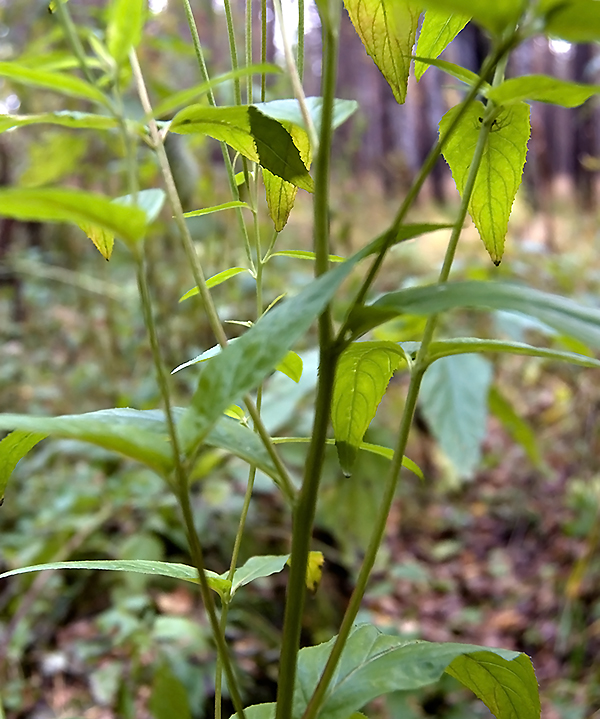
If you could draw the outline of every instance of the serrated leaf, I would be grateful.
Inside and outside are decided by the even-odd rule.
[[[471,16],[473,20],[487,29],[495,35],[501,35],[503,31],[513,26],[520,16],[527,3],[522,0],[496,0],[492,3],[487,0],[422,0],[422,6],[448,13],[460,13]]]
[[[289,351],[284,358],[276,367],[276,369],[284,374],[297,383],[299,382],[302,376],[303,366],[302,358],[296,353],[292,351]]]
[[[508,79],[488,92],[487,97],[498,105],[505,105],[525,100],[529,100],[555,104],[569,108],[579,106],[591,97],[600,92],[600,85],[588,85],[560,79],[545,75],[537,74]]]
[[[398,103],[405,102],[410,66],[410,58],[415,40],[421,6],[409,1],[399,2],[395,0],[344,0],[344,4],[352,22],[366,49],[390,86]]]
[[[556,36],[575,43],[596,42],[600,41],[600,13],[597,0],[551,0],[551,2],[540,3],[540,10],[546,6],[550,11],[547,15],[545,33],[552,36]]]
[[[537,719],[541,713],[540,701],[534,672],[529,657],[523,654],[508,662],[489,651],[455,657],[446,671],[474,693],[498,719]]]
[[[259,164],[277,176],[311,193],[314,187],[313,182],[290,135],[281,123],[261,113],[255,106],[217,107],[208,107],[200,105],[192,105],[180,111],[173,119],[170,125],[170,131],[180,134],[204,134],[226,143],[246,158]]]
[[[404,359],[404,352],[396,343],[385,341],[353,342],[340,356],[336,371],[332,403],[332,424],[341,468],[346,476],[350,476],[360,444],[375,414],[392,376]]]
[[[424,375],[419,398],[419,403],[429,426],[440,446],[462,477],[471,478],[480,461],[481,455],[481,444],[486,436],[488,407],[487,398],[492,379],[492,370],[490,362],[481,356],[469,354],[441,358],[428,368]]]
[[[54,91],[64,95],[92,101],[105,105],[106,101],[102,92],[91,84],[75,76],[28,67],[14,62],[0,62],[0,77],[4,77],[13,82]]]
[[[437,58],[441,53],[464,27],[470,19],[470,15],[452,14],[434,9],[430,9],[425,13],[417,44],[416,55],[431,58]],[[428,67],[423,63],[415,62],[415,75],[418,81]]]
[[[144,22],[144,0],[112,0],[108,12],[107,41],[107,49],[119,66],[127,61],[130,50],[139,44]]]
[[[108,197],[78,190],[39,188],[10,188],[0,190],[0,216],[10,217],[21,220],[71,222],[76,224],[83,223],[93,224],[117,235],[133,243],[137,242],[143,235],[146,227],[146,216],[141,209],[134,207],[119,207]]]
[[[118,127],[118,120],[112,117],[88,113],[66,110],[49,113],[44,113],[29,115],[0,115],[0,133],[12,128],[36,124],[48,124],[83,129],[108,130]]]
[[[289,555],[266,555],[251,557],[243,566],[236,569],[231,587],[231,598],[242,587],[259,578],[263,578],[282,571],[289,559]]]
[[[218,285],[243,272],[248,272],[247,268],[239,267],[233,267],[216,274],[206,280],[206,285],[209,289]],[[185,293],[179,300],[181,302],[200,293],[198,287],[194,287]]]
[[[469,211],[484,244],[494,264],[498,265],[502,258],[509,216],[522,176],[530,133],[529,106],[523,102],[504,108],[491,127],[469,204]],[[484,114],[484,105],[477,101],[467,108],[443,150],[443,155],[450,167],[458,190],[463,194],[481,127],[481,119]],[[440,137],[444,136],[461,107],[456,105],[440,120]]]
[[[406,289],[384,295],[372,305],[353,315],[351,325],[357,336],[380,324],[383,319],[388,320],[401,314],[429,315],[455,308],[492,309],[519,313],[533,317],[564,335],[574,337],[585,345],[596,349],[600,349],[600,310],[590,307],[585,307],[569,299],[512,283],[466,281]]]
[[[517,414],[513,406],[503,393],[495,385],[490,388],[488,398],[489,410],[502,424],[508,433],[515,442],[521,445],[534,466],[541,467],[542,463],[542,459],[535,432],[532,427],[524,418]]]
[[[4,500],[5,491],[9,480],[18,462],[46,436],[45,434],[22,431],[14,431],[0,441],[0,503]]]

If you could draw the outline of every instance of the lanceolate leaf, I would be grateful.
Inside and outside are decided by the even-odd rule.
[[[243,272],[248,272],[247,268],[239,267],[234,267],[223,271],[213,276],[206,281],[207,288],[212,288]],[[186,292],[179,300],[180,303],[191,297],[199,294],[199,290],[198,287],[194,287]]]
[[[109,9],[109,15],[107,31],[107,46],[110,53],[119,66],[127,60],[130,50],[138,45],[141,38],[141,34],[144,21],[145,0],[112,0]]]
[[[516,312],[533,317],[565,335],[575,337],[585,345],[596,349],[600,349],[600,309],[582,306],[571,300],[515,284],[500,282],[486,282],[466,281],[410,288],[382,296],[373,304],[354,316],[352,324],[357,336],[381,323],[382,319],[388,320],[400,314],[429,315],[455,308],[465,308],[501,310]]]
[[[408,0],[400,2],[396,0],[344,0],[344,4],[355,28],[361,39],[368,53],[372,57],[391,88],[397,101],[401,104],[405,101],[412,49],[414,45],[421,5]]]
[[[470,478],[479,463],[481,455],[481,444],[486,435],[487,413],[487,397],[492,378],[492,369],[489,361],[481,356],[471,354],[443,357],[429,367],[424,376],[419,397],[419,402],[430,429],[444,452],[452,462],[461,476]]]
[[[284,250],[282,251],[274,252],[269,255],[269,258],[279,256],[287,257],[304,260],[309,260],[313,261],[316,260],[316,253],[311,251],[299,250]],[[343,262],[346,258],[336,255],[329,255],[328,259],[331,262]]]
[[[8,481],[18,462],[35,446],[46,436],[45,434],[22,431],[13,431],[0,442],[0,501],[3,501],[6,488]]]
[[[422,4],[427,8],[436,9],[450,13],[460,13],[471,16],[477,22],[494,34],[499,35],[507,28],[512,27],[516,22],[527,3],[522,0],[496,0],[492,2],[485,0],[422,0]]]
[[[425,14],[417,45],[416,54],[424,57],[437,58],[446,47],[463,28],[470,19],[470,15],[454,14],[448,14],[448,12],[430,9]],[[418,61],[415,65],[415,75],[418,81],[428,67]]]
[[[527,75],[506,80],[498,86],[491,89],[488,93],[488,98],[500,106],[525,100],[530,100],[555,104],[565,107],[577,107],[594,95],[600,93],[600,85],[589,85],[563,80],[545,75]]]
[[[0,190],[0,216],[12,217],[19,220],[44,221],[54,221],[93,224],[133,243],[137,242],[143,235],[146,227],[146,216],[142,209],[135,207],[123,207],[116,204],[108,197],[78,190],[38,188],[11,188]]]
[[[415,66],[417,68],[423,65],[431,65],[437,67],[448,74],[469,86],[472,86],[480,82],[479,76],[475,73],[459,65],[438,58],[424,57],[418,54],[414,56]],[[486,82],[480,83],[480,91],[482,95],[486,96],[491,86]]]
[[[0,77],[5,77],[11,81],[30,86],[51,90],[62,94],[96,102],[100,104],[107,104],[104,95],[100,90],[75,76],[27,67],[14,62],[0,62]]]
[[[362,439],[374,416],[393,374],[404,359],[404,352],[396,343],[385,341],[352,343],[340,356],[337,367],[332,402],[332,422],[340,464],[345,475],[350,476]]]
[[[13,127],[18,127],[36,124],[50,124],[74,128],[87,129],[107,130],[118,127],[118,120],[108,116],[72,111],[58,111],[58,112],[27,115],[0,115],[0,132],[4,132]],[[144,128],[140,125],[140,129]]]
[[[184,217],[188,218],[202,216],[229,209],[242,208],[251,209],[247,203],[239,201],[231,201],[226,203],[184,213]]]
[[[257,163],[279,177],[309,192],[313,191],[313,182],[290,135],[281,123],[261,113],[255,106],[218,107],[208,107],[200,105],[192,105],[179,112],[171,122],[170,131],[180,134],[198,133],[207,135],[227,143],[243,156]]]
[[[523,102],[508,107],[499,114],[490,131],[469,204],[469,211],[494,264],[498,265],[502,258],[509,216],[522,176],[530,133],[529,106]],[[480,131],[481,119],[485,111],[481,102],[475,102],[465,112],[443,150],[444,156],[450,167],[459,193],[463,193]],[[458,105],[445,114],[440,123],[440,136],[444,136],[458,111]]]

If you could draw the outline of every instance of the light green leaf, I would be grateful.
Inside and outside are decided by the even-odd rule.
[[[297,259],[308,260],[316,260],[316,255],[313,251],[292,250],[276,251],[269,256],[269,260],[271,257],[280,256],[289,257]],[[329,255],[328,259],[332,262],[343,262],[346,258],[336,255]]]
[[[86,235],[92,242],[105,259],[109,260],[112,254],[115,236],[114,233],[105,229],[90,223],[80,222],[79,226]]]
[[[430,8],[425,14],[417,45],[416,56],[437,58],[447,46],[465,26],[470,19],[470,15],[452,14]],[[415,75],[418,81],[427,68],[425,64],[418,62],[415,65]]]
[[[535,719],[541,715],[540,701],[531,660],[525,654],[521,654],[510,662],[489,651],[457,656],[445,671],[454,677],[482,700],[494,716],[503,719]]]
[[[513,406],[497,386],[493,385],[490,389],[488,400],[489,410],[502,424],[513,440],[522,446],[533,465],[540,468],[542,464],[542,459],[535,432],[531,425],[522,417],[518,415]]]
[[[359,254],[309,283],[298,295],[279,304],[260,318],[257,323],[234,343],[230,343],[221,353],[218,362],[209,362],[201,373],[198,386],[181,425],[184,446],[191,448],[201,440],[227,407],[260,384],[278,363],[282,361],[295,342],[306,332],[331,299],[339,286],[361,258]]]
[[[282,73],[282,69],[278,66],[270,63],[262,63],[236,69],[218,76],[209,81],[177,92],[169,96],[154,107],[154,114],[157,118],[171,113],[187,105],[196,101],[201,97],[209,92],[213,88],[225,82],[255,74],[278,74]]]
[[[219,273],[206,280],[206,286],[210,289],[243,272],[248,272],[247,268],[239,267],[233,267]],[[194,287],[185,293],[178,301],[181,302],[200,293],[198,287]]]
[[[473,72],[457,64],[447,61],[423,56],[418,54],[412,57],[415,61],[415,68],[429,65],[437,67],[451,76],[471,87],[480,82],[479,76]],[[480,84],[480,90],[482,95],[486,96],[491,86],[486,81]]]
[[[462,477],[471,478],[481,459],[481,444],[487,434],[488,393],[492,378],[492,367],[488,360],[473,353],[442,358],[429,367],[424,376],[419,397],[419,402],[430,429],[444,452]]]
[[[393,374],[405,358],[402,348],[392,342],[382,341],[352,343],[340,356],[337,367],[332,400],[332,422],[340,464],[345,475],[350,476],[360,444],[374,416]]]
[[[127,61],[130,50],[139,44],[144,23],[145,0],[111,0],[108,12],[107,41],[108,50],[119,66]]]
[[[598,7],[598,0],[551,0],[550,2],[540,3],[542,10],[545,6],[551,11],[548,12],[545,30],[546,34],[559,37],[574,43],[596,42],[600,41],[600,11]]]
[[[258,103],[254,106],[267,116],[282,123],[291,123],[306,131],[304,119],[297,100],[293,99],[282,99],[262,103]],[[358,104],[355,100],[335,99],[333,107],[332,128],[336,129],[354,114],[358,108]],[[318,135],[320,131],[323,101],[321,97],[306,97],[306,106]]]
[[[0,579],[27,573],[49,570],[100,570],[130,572],[175,578],[198,584],[199,582],[196,568],[188,565],[158,561],[142,560],[79,560],[73,561],[53,562],[23,567],[0,574]],[[230,583],[221,576],[211,571],[205,570],[210,588],[222,595],[229,591]]]
[[[236,208],[242,208],[251,209],[247,203],[239,201],[231,201],[226,203],[184,213],[184,217],[188,218],[202,216],[229,209]]]
[[[409,224],[403,225],[394,233],[390,240],[390,232],[386,231],[372,241],[357,253],[361,259],[373,254],[377,254],[381,249],[384,243],[389,242],[390,247],[405,241],[416,238],[421,235],[442,230],[446,230],[454,226],[450,224],[422,223],[417,224]]]
[[[259,578],[270,576],[283,570],[290,555],[265,555],[252,557],[246,561],[244,565],[236,569],[231,587],[231,598],[242,587]],[[223,577],[227,577],[224,573]]]
[[[14,431],[0,441],[0,503],[4,500],[5,491],[9,480],[18,462],[47,435],[40,433],[35,433],[24,431]]]
[[[181,681],[172,671],[169,666],[165,664],[157,669],[153,679],[151,693],[148,701],[148,705],[153,719],[192,719],[189,703],[187,690]]]
[[[415,40],[421,6],[408,0],[401,2],[394,0],[343,0],[352,22],[366,49],[382,73],[392,90],[397,101],[401,103],[405,102],[410,64],[410,58]]]
[[[527,145],[530,133],[529,106],[523,102],[509,106],[499,114],[490,131],[469,204],[469,211],[494,264],[498,265],[502,258],[509,216],[521,180],[527,152]],[[481,102],[476,102],[467,108],[444,147],[443,154],[450,167],[459,193],[463,193],[480,131],[484,108]],[[461,107],[456,105],[440,121],[440,137],[444,136]]]
[[[527,3],[522,0],[496,0],[492,3],[487,0],[422,0],[422,4],[427,8],[436,9],[442,12],[451,13],[460,13],[471,16],[475,22],[481,25],[495,35],[501,35],[504,30],[513,27]]]
[[[525,100],[529,100],[555,104],[569,108],[579,106],[594,95],[600,93],[600,85],[588,85],[560,79],[545,75],[527,75],[509,79],[488,91],[488,98],[500,106]]]
[[[303,362],[300,356],[296,353],[292,351],[289,351],[283,360],[276,367],[276,369],[284,374],[297,383],[299,382],[302,376],[303,366]]]
[[[104,130],[112,129],[118,126],[118,121],[114,118],[101,115],[64,110],[56,112],[35,114],[31,115],[0,115],[0,133],[12,128],[36,124],[50,124],[74,128]]]
[[[357,336],[386,320],[402,314],[429,315],[460,307],[465,308],[501,310],[520,313],[533,317],[563,334],[574,337],[589,347],[600,349],[600,310],[580,305],[572,300],[511,283],[466,281],[411,288],[383,295],[374,304],[355,314],[352,319],[352,326]]]
[[[141,209],[133,207],[120,207],[107,197],[79,190],[39,188],[11,188],[0,190],[0,215],[26,221],[51,221],[79,223],[90,223],[109,231],[133,243],[137,242],[143,235],[146,227],[146,216]]]
[[[27,67],[14,62],[0,62],[0,77],[4,77],[11,81],[29,86],[47,89],[65,95],[93,101],[105,105],[106,101],[102,92],[94,86],[75,76]]]
[[[180,134],[201,133],[225,142],[246,158],[257,163],[279,177],[309,192],[313,192],[313,182],[289,133],[281,124],[263,114],[253,106],[219,107],[208,107],[200,105],[192,105],[180,111],[171,122],[170,131]]]

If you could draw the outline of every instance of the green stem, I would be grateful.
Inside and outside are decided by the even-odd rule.
[[[261,0],[261,63],[265,64],[267,61],[267,4],[266,0]],[[261,75],[261,102],[266,102],[266,74],[264,71]]]
[[[56,3],[56,11],[68,42],[77,60],[85,78],[90,84],[95,85],[95,81],[87,64],[84,50],[75,26],[72,20],[69,10],[63,2],[60,1]]]
[[[293,515],[291,568],[287,591],[279,674],[276,719],[290,719],[291,715],[305,594],[305,577],[317,499],[324,458],[337,356],[337,351],[332,342],[333,331],[329,305],[319,318],[319,341],[320,351],[319,376],[312,437],[307,456],[302,486]],[[332,21],[324,32],[324,70],[322,94],[323,98],[322,118],[319,148],[316,160],[314,210],[314,250],[316,254],[315,273],[318,277],[328,270],[329,242],[329,192],[333,110],[339,37],[339,21],[341,8],[338,2],[336,22]]]
[[[305,34],[305,4],[304,0],[298,0],[298,27],[297,50],[297,64],[299,80],[302,84],[304,72],[304,56]]]
[[[246,12],[245,35],[245,57],[246,67],[252,66],[253,49],[252,44],[253,40],[252,27],[252,7],[253,3],[252,0],[246,0]],[[246,81],[246,89],[247,103],[252,105],[253,97],[252,76],[248,74]]]
[[[361,605],[375,560],[385,533],[386,524],[395,494],[415,411],[422,379],[428,365],[428,353],[439,315],[432,315],[428,320],[417,357],[413,367],[395,449],[384,492],[384,496],[378,512],[374,527],[357,581],[337,637],[317,687],[307,706],[303,719],[315,719],[322,703]],[[459,210],[445,255],[438,282],[441,285],[447,281],[467,213],[470,200],[487,141],[493,119],[493,107],[488,107],[484,117],[465,186]]]
[[[224,4],[229,44],[232,69],[234,70],[238,69],[238,58],[233,17],[230,0],[224,0]],[[236,77],[234,80],[234,87],[235,105],[242,105],[240,80]]]

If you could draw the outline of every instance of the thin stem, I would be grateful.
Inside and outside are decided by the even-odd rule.
[[[261,63],[265,64],[267,61],[267,4],[266,0],[261,0]],[[266,74],[264,71],[261,75],[261,102],[266,102]]]
[[[253,50],[252,43],[253,39],[252,28],[252,7],[253,3],[252,0],[246,0],[246,12],[245,35],[245,57],[246,67],[250,67],[252,64]],[[246,81],[246,87],[247,103],[252,105],[253,97],[252,76],[248,74]]]
[[[304,57],[305,35],[305,4],[304,0],[298,0],[298,26],[297,49],[297,60],[298,76],[301,84],[303,80],[304,70]]]
[[[229,44],[232,69],[238,69],[238,58],[233,17],[230,0],[224,0],[224,4]],[[235,104],[242,105],[240,80],[236,77],[234,80],[234,88]]]
[[[361,605],[362,601],[377,554],[385,533],[386,524],[395,494],[423,376],[429,363],[427,355],[439,315],[432,315],[428,320],[412,372],[394,453],[384,492],[384,496],[378,512],[374,527],[358,578],[337,637],[317,687],[307,706],[303,719],[315,719],[322,703]],[[470,200],[487,141],[493,119],[493,108],[489,107],[484,116],[458,213],[446,252],[438,283],[442,284],[447,281],[467,213]]]
[[[320,351],[319,376],[312,437],[307,456],[302,486],[293,515],[293,526],[290,579],[288,583],[280,663],[276,715],[277,719],[289,719],[291,714],[305,595],[305,577],[317,499],[324,457],[337,356],[337,352],[332,342],[333,336],[331,315],[329,305],[319,318],[319,341]],[[314,250],[316,254],[315,273],[317,277],[327,271],[329,251],[329,193],[333,106],[334,100],[339,36],[338,31],[341,6],[337,3],[337,16],[324,31],[324,70],[322,94],[323,98],[321,133],[316,163],[314,207]]]
[[[75,26],[72,20],[69,9],[66,7],[66,3],[60,1],[56,3],[56,11],[63,28],[66,37],[77,60],[85,78],[89,83],[95,85],[95,81],[87,64],[84,50]]]

